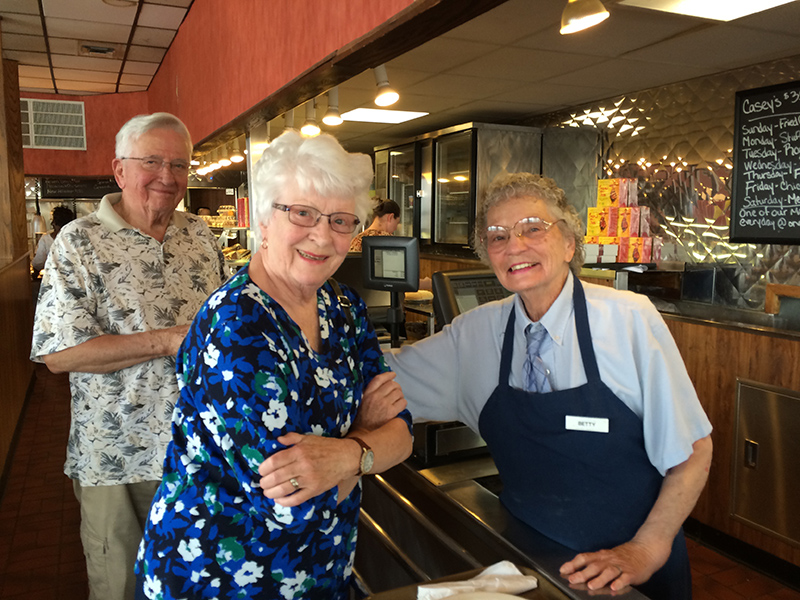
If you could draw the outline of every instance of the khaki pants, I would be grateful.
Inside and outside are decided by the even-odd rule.
[[[133,570],[139,544],[152,500],[160,482],[145,482],[133,484],[105,486],[81,486],[77,481],[73,481],[74,490],[81,507],[81,520],[80,533],[86,560],[90,592],[89,600],[134,600],[135,578]]]

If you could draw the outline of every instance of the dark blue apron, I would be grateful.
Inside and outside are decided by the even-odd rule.
[[[545,393],[533,393],[511,387],[508,383],[513,352],[515,309],[511,310],[505,333],[498,384],[481,412],[478,429],[488,445],[503,482],[501,501],[513,515],[548,537],[577,552],[587,552],[611,548],[632,539],[652,508],[659,493],[663,478],[649,460],[645,448],[642,422],[638,416],[601,381],[592,343],[584,291],[579,280],[574,278],[573,301],[576,327],[587,383],[576,388]],[[691,576],[682,529],[675,540],[669,561],[645,584],[636,588],[654,599],[686,600],[691,597]],[[567,416],[602,418],[608,420],[609,433],[567,430],[564,423]]]

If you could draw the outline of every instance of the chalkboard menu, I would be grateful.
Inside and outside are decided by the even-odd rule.
[[[43,178],[40,182],[40,190],[42,198],[100,198],[109,193],[119,192],[120,190],[114,178]]]
[[[735,118],[731,220],[730,227],[730,239],[735,242],[800,244],[800,81],[737,92]]]

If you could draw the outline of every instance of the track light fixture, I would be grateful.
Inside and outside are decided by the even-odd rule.
[[[399,94],[389,85],[387,72],[385,64],[381,64],[373,69],[376,81],[377,89],[377,94],[375,98],[375,104],[383,107],[393,105],[399,98]]]
[[[239,143],[239,139],[238,137],[233,140],[232,145],[232,152],[229,158],[234,163],[239,163],[244,161],[244,156],[241,151]]]
[[[295,129],[294,124],[294,107],[284,113],[284,129]]]
[[[339,126],[343,121],[339,111],[338,102],[338,85],[327,92],[328,102],[328,107],[326,113],[322,119],[323,123],[329,126]]]
[[[569,0],[562,14],[560,33],[563,35],[578,32],[598,24],[608,18],[610,15],[600,0]]]
[[[301,130],[302,134],[308,137],[313,137],[320,134],[320,129],[316,121],[316,103],[315,99],[311,99],[306,104],[306,118]]]

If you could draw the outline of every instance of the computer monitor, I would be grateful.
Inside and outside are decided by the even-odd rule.
[[[362,237],[363,269],[363,283],[366,288],[382,290],[393,292],[407,292],[419,290],[419,251],[417,238],[411,237],[376,236]]]
[[[502,287],[493,271],[486,269],[478,270],[463,270],[444,272],[435,272],[432,277],[432,287],[434,295],[433,306],[438,329],[449,323],[458,315],[487,302],[503,299],[512,293]]]

